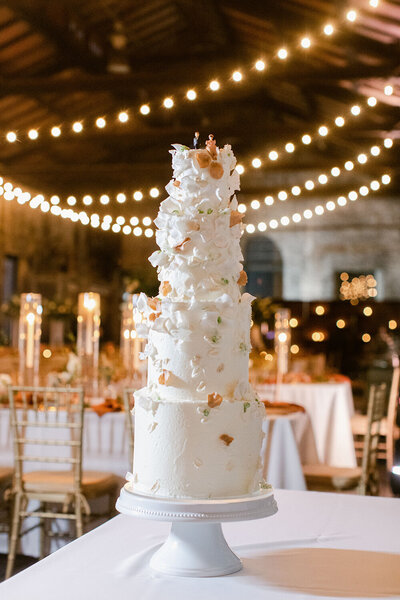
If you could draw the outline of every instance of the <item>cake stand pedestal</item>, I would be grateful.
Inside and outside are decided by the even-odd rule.
[[[198,577],[208,577],[226,575],[239,571],[242,567],[242,563],[229,547],[222,532],[221,522],[226,522],[250,520],[271,516],[277,512],[277,505],[271,490],[262,490],[246,497],[230,498],[214,500],[176,500],[145,495],[133,491],[132,483],[128,482],[121,490],[116,506],[117,510],[123,514],[153,520],[168,521],[172,522],[170,534],[166,541],[150,560],[150,565],[154,570],[168,575]]]

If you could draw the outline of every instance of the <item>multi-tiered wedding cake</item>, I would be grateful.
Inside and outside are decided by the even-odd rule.
[[[247,277],[240,264],[243,258],[240,248],[241,218],[234,193],[239,187],[239,176],[235,169],[236,160],[230,146],[218,149],[212,140],[204,150],[192,150],[176,143],[172,152],[173,178],[166,187],[169,197],[162,202],[155,223],[158,229],[156,238],[159,249],[148,259],[158,270],[158,277],[161,283],[158,298],[148,298],[142,293],[137,306],[146,315],[146,325],[141,328],[148,338],[146,349],[149,364],[147,386],[135,393],[135,428],[133,484],[134,491],[158,496],[180,498],[219,498],[246,495],[259,489],[261,456],[263,407],[248,382],[248,362],[250,346],[251,295],[240,292],[240,286],[246,284]]]

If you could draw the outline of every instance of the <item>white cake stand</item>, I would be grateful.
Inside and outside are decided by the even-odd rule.
[[[128,482],[121,490],[116,506],[119,512],[128,515],[152,520],[171,521],[172,525],[169,536],[163,545],[151,558],[150,565],[154,570],[170,575],[196,577],[208,577],[226,575],[239,571],[242,567],[242,563],[229,547],[222,532],[221,523],[256,519],[272,516],[278,509],[272,491],[263,489],[249,496],[216,500],[175,500],[144,495],[133,491],[132,483]]]

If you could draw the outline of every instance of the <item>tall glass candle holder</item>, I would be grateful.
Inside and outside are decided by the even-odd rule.
[[[40,339],[41,337],[42,309],[42,303],[41,294],[31,293],[21,294],[20,308],[18,344],[19,354],[19,375],[18,379],[20,385],[38,386],[39,382]]]
[[[97,397],[99,392],[99,349],[100,327],[100,294],[91,292],[79,293],[78,302],[77,353],[80,361],[80,375],[81,381],[84,387],[86,396],[91,397]]]
[[[140,357],[141,352],[143,352],[145,344],[145,340],[137,336],[136,325],[144,320],[137,308],[137,301],[140,294],[126,294],[124,303],[122,308],[121,331],[121,340],[120,345],[122,361],[127,374],[127,378],[131,383],[136,382],[142,384],[146,369],[146,360],[142,360]]]
[[[291,340],[291,332],[289,323],[291,314],[289,309],[280,309],[275,314],[275,331],[274,342],[277,364],[277,397],[279,393],[279,386],[283,379],[283,375],[287,373],[289,369],[289,352]]]

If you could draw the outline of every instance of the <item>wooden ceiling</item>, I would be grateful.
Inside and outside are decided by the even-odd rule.
[[[400,136],[398,108],[400,104],[400,0],[380,0],[377,8],[370,7],[367,0],[353,0],[350,5],[360,11],[356,23],[347,23],[344,18],[349,2],[322,0],[145,0],[0,0],[0,171],[20,184],[45,193],[74,194],[110,192],[165,185],[170,176],[169,144],[173,142],[190,143],[194,129],[199,129],[204,137],[212,130],[220,144],[230,142],[240,160],[259,155],[278,144],[328,121],[348,108],[350,102],[359,102],[372,93],[378,98],[378,106],[343,129],[277,164],[269,163],[268,168],[288,172],[330,165],[391,132]],[[122,52],[128,73],[109,72],[116,55],[110,39],[115,28],[122,27],[127,46]],[[280,45],[297,44],[302,35],[312,35],[313,49],[294,52],[287,62],[271,60]],[[261,175],[248,172],[243,178],[243,190],[256,191],[266,185]],[[342,25],[332,38],[320,34],[324,23],[341,17]],[[263,75],[249,69],[260,56],[270,64]],[[242,68],[247,76],[239,86],[228,79],[235,68]],[[160,105],[166,95],[173,95],[178,104],[169,112]],[[207,92],[208,82],[216,76],[223,85],[218,93]],[[109,125],[101,132],[93,124],[99,115],[107,117]],[[188,86],[199,92],[195,103],[183,99]],[[119,124],[116,115],[123,108],[131,115],[128,124]],[[382,82],[389,79],[395,90],[391,97],[384,96]],[[137,109],[145,101],[152,105],[151,114],[144,118]],[[71,132],[71,124],[78,119],[86,126],[81,134]],[[49,134],[53,125],[61,126],[63,134],[57,140]],[[4,140],[9,130],[17,132],[18,140],[13,145]],[[397,155],[393,151],[384,162],[396,170]],[[29,128],[39,129],[39,139],[32,141],[26,138]]]

